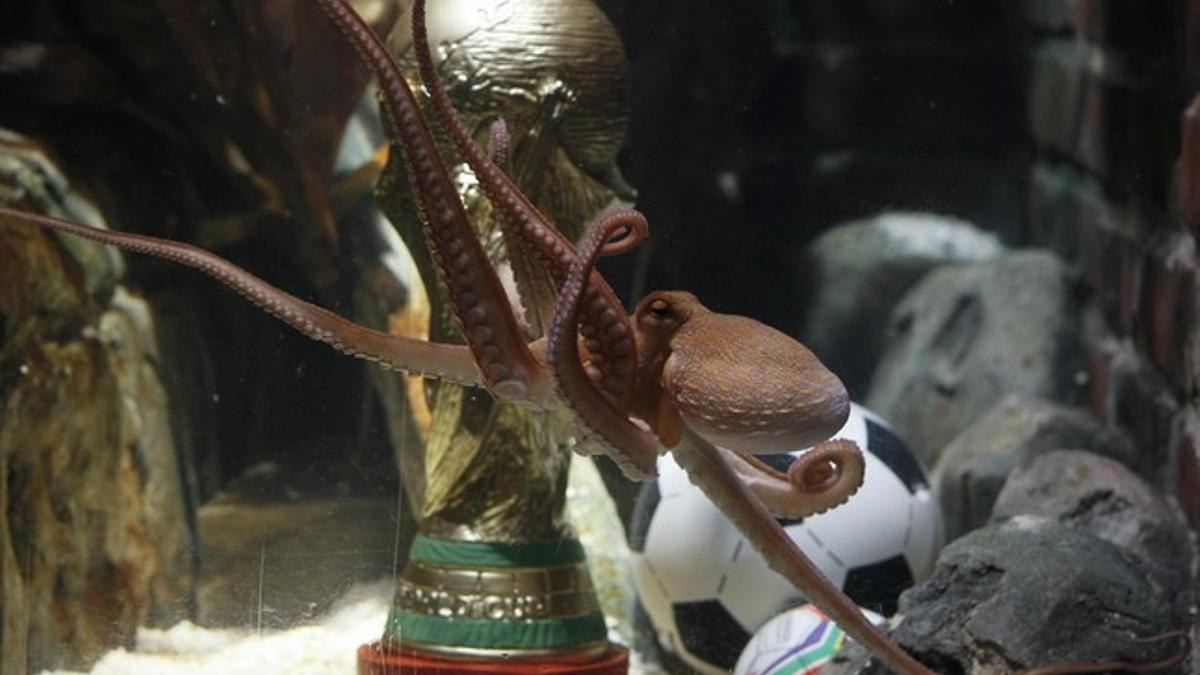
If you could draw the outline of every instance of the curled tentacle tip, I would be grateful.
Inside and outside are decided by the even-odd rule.
[[[602,229],[610,223],[619,223],[619,227],[612,230],[599,250],[599,256],[606,257],[624,253],[630,251],[642,242],[648,235],[648,225],[643,215],[635,210],[629,209],[614,212],[610,214],[599,224]]]
[[[787,480],[800,492],[813,495],[821,494],[841,497],[838,501],[829,503],[825,510],[842,504],[861,487],[865,465],[862,453],[855,442],[845,439],[834,439],[821,443],[802,455],[787,470]]]
[[[811,462],[803,466],[798,462],[794,462],[787,474],[788,479],[801,490],[808,492],[822,492],[834,487],[841,475],[841,462],[833,459]]]
[[[788,476],[789,482],[798,489],[809,493],[823,492],[832,488],[840,481],[843,471],[842,462],[836,458],[818,458],[813,461],[796,461],[788,468]]]
[[[628,246],[627,242],[634,236],[634,229],[628,225],[624,225],[610,235],[601,248],[601,255],[610,255],[624,249]]]

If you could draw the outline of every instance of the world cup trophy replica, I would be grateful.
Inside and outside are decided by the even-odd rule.
[[[376,383],[390,411],[393,437],[404,435],[408,414],[426,415],[423,451],[400,452],[404,485],[419,522],[382,640],[359,650],[359,673],[536,672],[623,673],[627,667],[627,651],[611,643],[582,548],[563,515],[573,437],[560,417],[495,400],[484,392],[445,382],[408,381],[408,386],[380,378]],[[599,212],[634,198],[614,163],[629,119],[627,63],[615,28],[590,0],[441,0],[429,4],[427,20],[431,48],[440,76],[467,127],[482,144],[507,143],[507,149],[492,149],[523,192],[573,241]],[[506,248],[490,208],[466,164],[455,164],[450,171],[483,244],[509,284],[510,296],[530,342],[542,336],[549,319],[538,310],[553,303],[520,303],[520,297],[553,298],[556,290],[538,260]],[[428,296],[428,338],[440,342],[463,341],[425,247],[405,166],[395,151],[380,178],[377,199],[406,242]],[[388,43],[419,92],[410,18],[405,8]],[[391,322],[391,330],[423,332],[410,321]],[[440,141],[445,158],[455,158],[450,142]]]

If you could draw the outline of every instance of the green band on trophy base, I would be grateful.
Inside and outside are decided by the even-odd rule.
[[[417,535],[410,550],[409,559],[442,566],[459,566],[469,568],[504,567],[545,567],[581,563],[585,558],[583,548],[578,540],[572,539],[550,542],[514,544],[460,541],[434,538],[424,535]]]
[[[502,650],[543,652],[573,649],[606,641],[607,633],[603,614],[599,612],[577,617],[524,621],[449,618],[413,613],[395,607],[389,616],[385,640],[403,645],[416,648],[433,647],[435,651],[481,651]]]

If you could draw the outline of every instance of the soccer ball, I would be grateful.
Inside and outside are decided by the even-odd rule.
[[[834,657],[848,638],[842,629],[814,605],[806,604],[790,609],[766,622],[748,642],[732,671],[732,675],[814,675]],[[882,617],[869,611],[864,611],[870,621],[879,627],[884,621]]]
[[[805,600],[791,584],[775,573],[668,455],[659,462],[659,478],[643,486],[629,531],[638,595],[663,648],[701,672],[727,673],[752,636],[768,619]],[[924,471],[910,451],[884,421],[855,403],[846,424],[834,437],[853,440],[863,449],[866,461],[863,486],[848,502],[823,514],[803,519],[780,519],[786,531],[815,565],[861,607],[887,615],[894,613],[899,593],[930,572],[942,542],[942,518]],[[784,471],[800,451],[758,457],[765,462]]]

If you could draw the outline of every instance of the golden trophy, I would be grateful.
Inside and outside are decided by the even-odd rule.
[[[444,382],[410,381],[403,393],[393,377],[376,381],[386,400],[408,406],[389,420],[394,438],[406,433],[407,415],[426,421],[424,450],[399,456],[406,492],[418,515],[419,529],[401,576],[383,640],[360,649],[360,673],[425,672],[626,672],[627,652],[611,643],[581,546],[563,517],[572,437],[558,417],[494,400],[487,393]],[[590,0],[441,0],[430,5],[427,24],[438,71],[465,123],[481,142],[487,142],[491,123],[503,119],[510,144],[508,172],[529,198],[573,240],[596,214],[634,196],[614,164],[630,115],[626,60],[614,27]],[[439,342],[462,341],[423,241],[407,173],[400,161],[390,161],[379,182],[378,201],[407,244],[428,294],[428,338]],[[556,291],[534,262],[508,254],[487,203],[465,164],[451,164],[452,175],[486,249],[497,264],[551,298]],[[411,21],[406,7],[388,44],[406,66],[414,90],[421,90],[412,50]],[[545,319],[528,307],[521,308],[527,339],[540,338]],[[404,320],[389,322],[393,330],[422,331]],[[440,142],[445,158],[455,158],[450,142]]]

